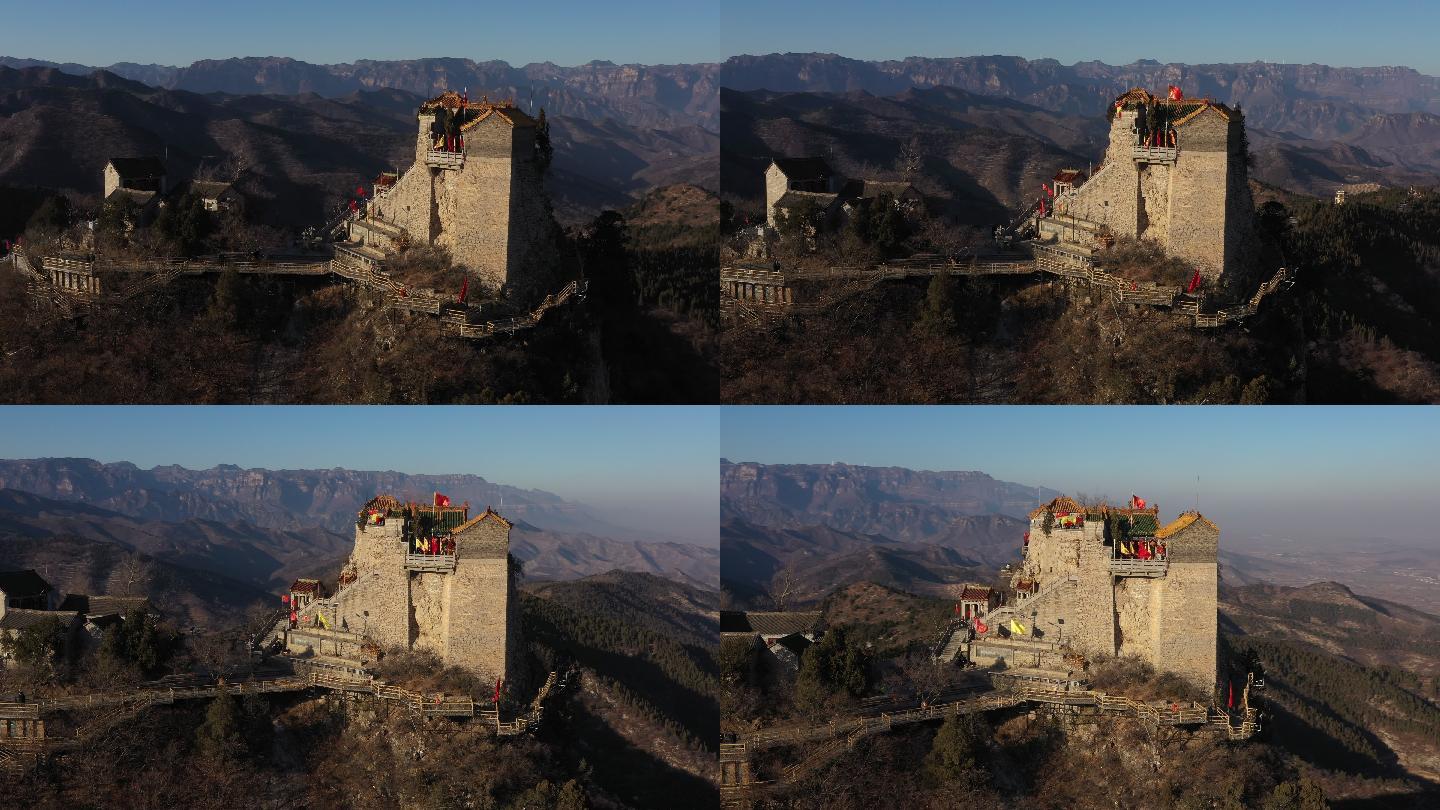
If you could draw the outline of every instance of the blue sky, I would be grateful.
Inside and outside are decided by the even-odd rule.
[[[59,4],[37,0],[0,0],[0,55],[104,66],[122,61],[186,66],[194,60],[247,56],[287,56],[314,63],[349,62],[358,59],[395,59],[441,57],[505,60],[513,65],[547,61],[570,66],[598,59],[643,64],[722,61],[718,36],[720,4],[712,0],[623,0],[616,2],[561,0],[510,3],[443,0],[420,2],[380,2],[376,0],[249,0],[245,2],[205,0],[69,0]]]
[[[1194,507],[1198,490],[1201,511],[1217,519],[1230,541],[1263,534],[1330,541],[1355,537],[1409,537],[1440,545],[1434,517],[1440,473],[1440,408],[1281,407],[927,407],[730,407],[722,410],[722,455],[733,461],[776,463],[843,463],[931,470],[977,470],[1008,481],[1124,500],[1133,491],[1159,505],[1166,517]]]
[[[685,541],[718,544],[718,407],[219,407],[86,407],[0,407],[0,458],[87,457],[105,462],[128,461],[145,468],[166,464],[205,469],[222,463],[273,469],[330,468],[481,475],[492,482],[544,490],[596,507],[612,522]]]
[[[1198,3],[1154,3],[1060,0],[999,1],[995,0],[836,0],[777,3],[754,0],[723,0],[722,43],[727,53],[832,52],[859,59],[895,59],[911,56],[956,56],[998,54],[1054,58],[1068,64],[1089,59],[1124,65],[1142,58],[1187,63],[1264,61],[1352,66],[1406,65],[1430,74],[1440,74],[1440,53],[1433,44],[1440,27],[1440,3],[1390,0],[1363,2],[1324,0],[1210,0]]]

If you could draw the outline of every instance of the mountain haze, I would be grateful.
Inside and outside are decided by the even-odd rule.
[[[164,154],[172,183],[198,172],[241,166],[253,175],[247,193],[260,202],[249,207],[268,223],[296,228],[323,220],[359,185],[367,185],[381,170],[405,170],[414,160],[415,110],[427,96],[393,88],[355,89],[331,98],[311,92],[283,95],[237,94],[158,88],[103,71],[78,76],[52,68],[10,69],[0,66],[0,184],[68,190],[83,195],[99,194],[102,168],[112,156]],[[561,219],[574,222],[605,208],[622,206],[649,189],[677,181],[716,184],[713,155],[718,149],[717,136],[694,122],[681,122],[666,130],[610,117],[591,119],[548,110],[556,156],[547,185]]]
[[[83,76],[102,69],[127,79],[166,89],[205,93],[288,95],[312,94],[333,98],[361,91],[395,89],[430,98],[446,90],[468,89],[471,97],[512,98],[528,109],[544,107],[551,114],[597,121],[616,119],[639,126],[663,128],[696,125],[715,129],[719,65],[618,65],[603,60],[569,68],[546,62],[514,67],[505,62],[449,58],[401,60],[361,60],[347,64],[319,65],[282,57],[249,57],[201,60],[184,67],[119,63],[108,66],[90,66],[0,55],[0,65],[13,68],[44,67]]]

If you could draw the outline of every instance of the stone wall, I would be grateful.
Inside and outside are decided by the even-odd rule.
[[[366,526],[355,530],[355,545],[347,566],[356,572],[356,580],[339,591],[334,600],[338,604],[337,616],[327,616],[333,627],[367,635],[383,647],[410,648],[411,644],[408,573],[403,564],[405,545],[402,539],[403,519],[391,518],[382,526]]]
[[[1219,531],[1202,519],[1166,539],[1170,562],[1168,575],[1164,580],[1163,598],[1157,619],[1156,644],[1156,662],[1163,662],[1163,668],[1178,673],[1197,686],[1208,691],[1215,685],[1218,656],[1217,643],[1218,621],[1218,575],[1217,558]]]
[[[408,549],[402,538],[403,520],[391,517],[383,526],[356,528],[356,545],[346,566],[356,573],[356,580],[336,594],[334,616],[326,615],[333,627],[366,636],[385,648],[427,650],[439,656],[444,664],[463,667],[488,680],[517,678],[523,640],[519,630],[518,602],[514,596],[509,569],[509,524],[492,513],[470,524],[456,538],[456,566],[453,573],[409,572],[404,565]]]
[[[488,515],[468,526],[456,536],[457,562],[452,582],[448,615],[448,663],[458,663],[488,679],[503,678],[510,681],[515,675],[511,666],[518,661],[520,636],[513,612],[515,607],[509,571],[509,524],[497,516]]]
[[[788,189],[788,181],[784,174],[777,166],[772,163],[765,173],[766,187],[766,212],[768,225],[773,228],[777,227],[775,205]]]
[[[418,117],[415,163],[401,176],[389,194],[373,203],[375,217],[404,229],[417,242],[447,247],[455,264],[465,267],[482,286],[497,291],[503,288],[526,297],[554,285],[559,257],[556,243],[557,229],[548,208],[539,168],[534,159],[534,127],[513,124],[499,113],[492,113],[464,130],[464,164],[458,169],[428,167],[425,158],[434,141],[435,114],[427,111]],[[375,238],[363,228],[356,231]]]
[[[1169,567],[1165,577],[1115,576],[1109,570],[1113,547],[1106,539],[1104,522],[1091,519],[1080,529],[1053,529],[1048,536],[1041,530],[1042,519],[1034,519],[1026,554],[1015,579],[1033,579],[1041,586],[1036,597],[1012,604],[1022,623],[1041,630],[1045,641],[1058,641],[1087,656],[1134,655],[1159,669],[1174,672],[1207,691],[1213,686],[1217,663],[1217,566],[1218,530],[1201,518],[1166,539]]]
[[[1113,548],[1105,542],[1105,523],[1099,519],[1086,522],[1085,541],[1080,548],[1080,570],[1072,610],[1073,620],[1067,621],[1066,636],[1072,646],[1088,656],[1113,655],[1115,647],[1114,598],[1109,563]]]
[[[108,199],[113,192],[120,187],[121,181],[119,173],[115,170],[113,166],[107,163],[103,170],[103,199]]]
[[[1177,150],[1175,164],[1137,163],[1132,156],[1136,112],[1119,110],[1113,120],[1103,169],[1073,194],[1057,201],[1056,212],[1108,225],[1116,235],[1153,240],[1170,254],[1191,262],[1208,279],[1220,278],[1224,274],[1249,276],[1249,260],[1256,248],[1244,142],[1244,123],[1237,116],[1228,121],[1219,109],[1210,106],[1177,128]]]

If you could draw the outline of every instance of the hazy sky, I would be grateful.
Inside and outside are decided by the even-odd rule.
[[[785,4],[756,0],[722,0],[722,46],[728,53],[829,52],[866,60],[997,54],[1056,59],[1067,64],[1090,59],[1123,65],[1146,57],[1163,62],[1205,63],[1262,61],[1350,66],[1405,65],[1430,74],[1440,74],[1440,53],[1433,42],[1440,27],[1440,3],[1390,0],[1364,2],[1324,0],[1212,0],[1193,4],[1059,0],[886,0],[794,0]]]
[[[359,59],[397,59],[439,57],[505,60],[513,65],[547,61],[570,66],[600,59],[623,63],[690,63],[722,60],[719,43],[719,3],[712,0],[661,0],[502,2],[431,0],[424,2],[380,2],[376,0],[226,0],[69,0],[59,3],[36,0],[0,0],[0,55],[103,66],[122,61],[185,66],[196,60],[246,56],[286,56],[314,63],[350,62]]]
[[[1434,517],[1440,480],[1440,408],[1342,407],[933,407],[853,407],[723,408],[721,454],[731,460],[776,463],[844,463],[929,470],[977,470],[1003,480],[1123,500],[1133,492],[1160,506],[1165,519],[1196,505],[1220,524],[1227,547],[1257,535],[1322,540],[1380,537],[1415,539],[1440,545]]]
[[[690,542],[718,545],[718,407],[221,407],[86,407],[7,407],[0,410],[0,458],[85,457],[105,462],[128,461],[145,468],[168,464],[201,469],[223,464],[274,469],[342,468],[439,474],[463,473],[480,475],[492,482],[547,491],[597,508],[611,522]]]

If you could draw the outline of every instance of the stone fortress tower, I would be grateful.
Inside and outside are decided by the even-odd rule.
[[[448,247],[454,262],[465,267],[492,289],[515,288],[532,289],[545,284],[559,259],[536,153],[537,122],[510,102],[473,101],[449,90],[419,107],[414,164],[367,204],[367,217],[351,223],[350,240],[385,254],[411,242]]]
[[[1210,281],[1244,269],[1254,256],[1253,204],[1248,184],[1247,153],[1244,119],[1240,111],[1209,99],[1186,99],[1174,88],[1168,98],[1159,98],[1138,87],[1117,98],[1111,108],[1109,142],[1102,166],[1082,185],[1056,196],[1051,217],[1040,220],[1041,237],[1088,247],[1103,225],[1115,235],[1154,240],[1169,254],[1188,260]]]
[[[983,619],[997,635],[971,641],[970,657],[979,664],[993,664],[1003,658],[1010,666],[1062,667],[1065,649],[1087,656],[1137,656],[1161,670],[1175,672],[1209,695],[1217,678],[1218,527],[1197,512],[1186,512],[1168,525],[1159,526],[1157,508],[1084,507],[1065,497],[1033,510],[1022,561],[1010,578],[1016,599]],[[1014,618],[1027,632],[1012,635],[1005,629]]]
[[[445,665],[465,668],[488,682],[521,678],[521,638],[515,573],[509,557],[509,534],[512,524],[488,508],[478,516],[470,517],[468,505],[457,507],[404,504],[389,495],[372,498],[357,520],[354,548],[339,578],[338,593],[308,604],[300,614],[299,628],[289,632],[286,643],[292,651],[360,655],[363,648],[372,645],[382,649],[426,650],[435,653]]]

